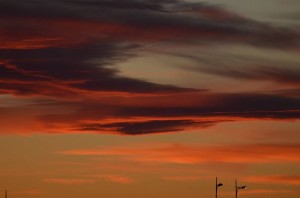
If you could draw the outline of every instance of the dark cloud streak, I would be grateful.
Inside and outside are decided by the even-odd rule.
[[[138,107],[126,107],[120,110],[119,115],[130,116],[149,116],[174,117],[189,116],[210,117],[227,116],[228,118],[232,117],[255,118],[275,118],[282,119],[299,118],[300,114],[300,99],[296,98],[291,98],[277,95],[261,94],[218,94],[212,95],[207,97],[210,98],[211,104],[197,105],[190,107],[160,107],[156,108]]]
[[[110,1],[105,0],[91,1],[30,1],[30,3],[22,1],[1,1],[2,4],[0,12],[6,21],[11,17],[30,18],[36,17],[51,20],[63,20],[70,19],[79,21],[113,24],[129,28],[125,32],[128,38],[142,39],[149,37],[150,32],[160,38],[159,34],[170,34],[162,38],[174,40],[181,39],[196,39],[206,41],[208,40],[213,43],[220,41],[245,43],[270,47],[291,47],[299,44],[299,35],[293,30],[282,28],[278,28],[249,19],[241,17],[228,11],[224,11],[222,8],[203,3],[189,3],[184,1],[172,0],[156,1],[134,0],[118,1],[114,0]],[[106,38],[117,36],[107,33]],[[220,20],[223,16],[224,20]],[[30,22],[27,26],[30,26]]]
[[[116,131],[122,133],[120,134],[133,135],[138,135],[156,133],[160,133],[173,132],[182,131],[189,127],[196,127],[205,128],[213,125],[217,123],[213,121],[202,121],[202,122],[190,120],[149,120],[151,121],[139,122],[123,122],[107,124],[84,124],[80,126],[81,127],[75,130],[84,131],[91,131],[93,132],[98,131],[99,133],[103,132],[112,131]]]
[[[77,131],[97,133],[117,133],[129,135],[149,134],[154,133],[171,132],[184,131],[189,129],[198,130],[213,126],[220,123],[244,120],[298,120],[300,117],[300,99],[272,94],[218,94],[204,93],[198,96],[199,102],[187,103],[183,101],[176,101],[176,97],[169,96],[169,106],[160,105],[161,99],[158,95],[150,107],[146,102],[143,106],[143,99],[136,105],[124,102],[123,104],[108,104],[100,103],[96,101],[87,103],[74,103],[75,111],[69,114],[51,114],[40,116],[39,120],[44,123],[63,123],[69,126],[70,131]],[[207,99],[203,103],[203,97]]]
[[[0,90],[6,90],[16,94],[25,95],[35,95],[55,97],[59,98],[62,96],[59,92],[66,92],[66,95],[79,97],[80,95],[90,91],[101,92],[148,93],[165,93],[187,91],[191,91],[191,89],[187,89],[166,85],[161,85],[145,81],[118,76],[118,71],[107,66],[112,65],[116,62],[124,60],[131,56],[130,53],[131,46],[125,47],[121,47],[116,44],[111,43],[107,44],[104,43],[99,45],[95,44],[70,48],[57,48],[35,49],[0,50],[0,59],[7,60],[0,65],[0,78],[3,80],[0,83]]]

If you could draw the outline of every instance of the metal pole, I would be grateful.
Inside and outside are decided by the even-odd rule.
[[[216,198],[217,198],[218,185],[217,178],[216,176]]]
[[[235,178],[235,198],[237,198],[238,194],[237,180]]]
[[[7,198],[7,190],[5,190],[5,198]]]

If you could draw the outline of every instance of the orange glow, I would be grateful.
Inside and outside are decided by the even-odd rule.
[[[96,175],[98,176],[94,176],[101,179],[105,179],[106,180],[114,183],[125,184],[130,184],[134,182],[133,179],[130,178],[125,176],[115,175]]]
[[[130,148],[126,147],[122,148],[109,148],[85,150],[78,150],[60,151],[58,154],[86,156],[118,156],[130,160],[154,163],[163,163],[186,164],[191,164],[214,163],[220,162],[225,163],[254,163],[295,162],[300,162],[300,158],[298,154],[300,150],[300,147],[296,145],[243,145],[221,146],[211,147],[176,144],[167,146],[147,148],[147,147]]]
[[[243,179],[248,182],[259,183],[263,183],[267,184],[268,183],[275,184],[292,185],[300,185],[300,176],[296,176],[280,175],[269,175],[271,176],[266,176],[250,177]]]
[[[44,194],[46,192],[41,191],[43,190],[36,189],[32,189],[32,190],[16,191],[9,192],[9,194],[11,194],[17,196],[22,196],[26,195],[35,196],[40,196]]]
[[[89,183],[93,183],[97,181],[93,180],[87,179],[70,179],[54,178],[47,178],[49,179],[44,179],[44,182],[51,183],[59,184],[72,185],[77,185]]]
[[[193,176],[164,176],[166,177],[161,178],[165,180],[176,181],[180,181],[185,182],[192,181],[196,181],[200,179],[201,179],[201,177]]]

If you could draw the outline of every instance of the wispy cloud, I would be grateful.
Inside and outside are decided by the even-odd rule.
[[[191,91],[191,89],[186,89],[165,85],[161,85],[149,82],[118,76],[116,70],[107,68],[107,66],[117,61],[126,59],[126,54],[131,47],[121,47],[111,43],[111,44],[88,45],[71,48],[57,48],[37,49],[15,50],[0,50],[1,54],[0,59],[3,58],[2,64],[0,64],[1,78],[0,90],[2,93],[26,96],[41,96],[53,98],[88,98],[93,95],[98,96],[107,94],[122,93],[163,93],[187,91]],[[85,61],[91,61],[91,59],[97,59],[96,63],[88,63]]]
[[[181,68],[190,71],[207,74],[230,79],[249,81],[267,81],[275,83],[278,85],[288,85],[297,87],[299,84],[299,74],[300,76],[298,53],[291,53],[287,54],[286,52],[278,50],[264,50],[252,48],[248,48],[244,46],[237,46],[235,50],[231,49],[229,46],[221,48],[216,48],[213,52],[205,50],[201,50],[201,54],[192,53],[188,54],[179,54],[178,51],[173,53],[165,51],[165,52],[173,57],[180,57],[192,61],[193,65],[177,65]],[[270,53],[276,54],[276,57],[270,58]],[[218,59],[214,58],[218,55]]]
[[[15,107],[1,107],[0,117],[4,117],[2,126],[6,127],[7,131],[30,134],[39,131],[45,133],[59,133],[63,134],[74,133],[104,133],[134,135],[169,132],[175,132],[187,130],[202,130],[220,123],[247,120],[295,120],[299,119],[300,100],[296,97],[285,96],[276,93],[270,94],[256,94],[246,93],[234,94],[228,93],[218,94],[206,92],[191,92],[187,93],[169,94],[146,96],[124,96],[120,97],[108,96],[104,96],[94,99],[71,101],[64,101],[60,102],[51,100],[47,103],[36,104],[34,109],[31,108],[33,104]],[[20,125],[12,125],[9,123],[14,122],[16,113],[19,115]]]
[[[53,1],[51,4],[46,1],[34,1],[30,3],[21,1],[12,2],[8,1],[2,1],[1,12],[6,21],[14,20],[13,25],[5,24],[6,32],[11,32],[15,30],[17,24],[19,37],[25,40],[31,39],[35,35],[41,38],[46,35],[46,38],[62,38],[67,39],[82,36],[86,38],[104,38],[108,40],[118,38],[136,40],[145,40],[178,38],[182,39],[195,38],[202,40],[208,39],[212,42],[219,41],[240,42],[258,45],[273,46],[289,46],[295,44],[295,39],[297,42],[297,33],[288,29],[273,27],[224,10],[220,7],[214,6],[204,3],[193,3],[182,1],[163,1],[159,2],[153,1],[110,1],[103,0],[99,1]],[[56,24],[63,20],[72,20],[71,28],[62,28],[66,31],[60,31]],[[39,18],[39,20],[50,20],[47,26],[42,26],[31,18]],[[81,25],[87,21],[96,22],[92,25]],[[29,24],[32,28],[28,30],[24,24]],[[75,26],[81,22],[80,31]],[[6,36],[15,41],[15,37],[10,38],[8,33]],[[44,31],[35,32],[36,28]],[[103,23],[106,28],[100,28]],[[55,9],[55,13],[48,11]]]
[[[202,178],[198,176],[165,176],[163,177],[162,178],[162,179],[170,181],[173,181],[186,182],[196,181]]]
[[[41,195],[46,193],[42,190],[38,189],[28,189],[30,190],[15,191],[9,191],[9,194],[14,195],[29,196],[41,196]]]
[[[81,127],[76,130],[85,131],[106,131],[119,132],[123,134],[132,135],[139,135],[153,133],[158,133],[175,132],[179,131],[188,130],[188,128],[206,128],[211,126],[215,124],[217,122],[211,121],[205,121],[181,120],[148,120],[150,121],[132,122],[122,122],[106,124],[84,124],[80,126]]]
[[[72,178],[49,178],[42,180],[47,183],[61,184],[68,185],[77,185],[86,184],[95,183],[96,181],[97,180],[89,179],[80,179],[74,178],[76,179]]]
[[[252,177],[244,178],[244,180],[248,182],[259,183],[272,184],[295,185],[300,185],[300,176],[296,175],[271,175],[267,176],[262,176]]]
[[[118,156],[128,160],[155,163],[163,163],[186,164],[220,163],[273,163],[300,162],[300,159],[298,155],[299,149],[299,145],[239,145],[217,146],[205,146],[174,144],[176,145],[169,145],[153,147],[137,147],[133,148],[129,147],[123,147],[95,149],[59,151],[58,154],[85,156]],[[247,152],[247,155],[243,154]]]
[[[196,129],[204,129],[226,121],[255,120],[268,119],[295,120],[299,118],[299,102],[297,98],[293,98],[271,94],[214,94],[201,92],[199,93],[189,93],[162,96],[148,97],[126,98],[126,102],[121,102],[117,105],[118,100],[114,102],[102,103],[90,101],[88,103],[76,102],[70,106],[77,109],[74,113],[66,114],[52,114],[40,116],[39,121],[43,123],[56,123],[51,130],[58,131],[80,132],[103,133],[115,133],[130,135],[134,135],[165,132],[172,132]],[[65,128],[61,127],[61,123]]]
[[[270,189],[248,189],[242,192],[241,193],[241,194],[250,195],[255,195],[260,196],[258,195],[263,195],[265,196],[271,194],[269,195],[285,194],[286,196],[290,195],[289,196],[294,194],[298,192],[291,190],[290,190]],[[225,192],[221,193],[229,197],[229,195],[232,196],[234,196],[234,193]]]
[[[119,175],[115,175],[111,174],[113,175],[105,174],[107,175],[103,174],[105,175],[99,175],[93,176],[97,178],[106,180],[114,183],[125,184],[130,184],[134,182],[134,180],[128,177]]]
[[[49,178],[43,179],[43,182],[56,184],[71,185],[75,185],[92,184],[97,182],[103,180],[115,183],[124,184],[130,184],[134,182],[134,180],[128,177],[120,175],[112,174],[99,174],[97,175],[88,175],[84,177],[86,178]]]

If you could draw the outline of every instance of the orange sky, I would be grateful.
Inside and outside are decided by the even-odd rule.
[[[219,190],[219,197],[234,197],[234,179],[241,185],[248,185],[247,189],[239,191],[239,197],[274,198],[299,197],[300,173],[300,124],[300,60],[299,55],[300,37],[297,13],[300,3],[295,0],[284,1],[276,0],[254,1],[250,4],[234,0],[214,0],[210,1],[184,0],[90,0],[16,1],[4,0],[0,2],[0,167],[0,197],[7,188],[9,197],[20,198],[34,197],[45,198],[108,197],[112,198],[193,197],[209,198],[215,196],[215,177],[224,184]]]

